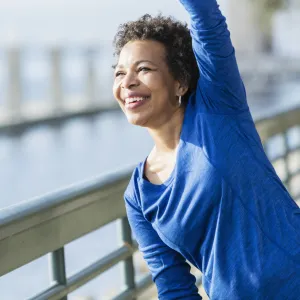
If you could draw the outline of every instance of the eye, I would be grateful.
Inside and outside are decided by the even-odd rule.
[[[151,71],[151,69],[146,67],[140,67],[138,70],[139,72],[142,71],[146,72]]]
[[[124,75],[124,72],[120,71],[119,71],[115,73],[115,77],[117,77],[121,75]]]

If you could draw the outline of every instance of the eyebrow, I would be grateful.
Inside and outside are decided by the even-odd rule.
[[[140,60],[138,61],[137,61],[133,64],[136,65],[137,65],[144,62],[147,62],[153,65],[155,65],[152,61],[146,60]],[[116,64],[111,67],[114,69],[118,68],[116,67],[123,68],[124,68],[124,65],[120,65]]]

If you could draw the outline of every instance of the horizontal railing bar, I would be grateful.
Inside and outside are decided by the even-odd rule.
[[[281,178],[282,183],[285,185],[289,185],[290,181],[294,179],[293,178],[300,174],[300,169],[296,169],[298,170],[289,173],[288,176],[283,177],[285,178]]]
[[[255,125],[259,133],[261,140],[263,143],[269,138],[285,131],[295,126],[299,126],[300,114],[300,107],[297,107],[283,113],[279,113],[278,115],[272,115],[269,117],[264,118],[256,120],[255,121]]]
[[[133,254],[138,248],[136,241],[133,247],[129,247],[128,245],[124,245],[106,256],[91,264],[77,273],[67,278],[67,282],[65,286],[61,285],[55,285],[42,292],[37,295],[33,296],[30,300],[53,300],[60,299],[90,281],[121,261],[125,260]]]
[[[117,296],[116,296],[111,300],[130,300],[134,297],[138,296],[153,284],[152,278],[151,274],[145,277],[136,285],[136,289],[127,289]],[[195,284],[197,287],[201,285],[202,283],[202,276],[198,276],[196,279],[196,283]]]
[[[47,289],[32,297],[25,299],[28,300],[48,300],[48,298],[47,298],[49,294],[55,293],[55,295],[58,294],[65,289],[65,286],[60,284],[55,283],[55,284],[52,285]]]
[[[297,171],[290,172],[288,177],[287,177],[283,180],[281,181],[286,185],[288,185],[293,178],[300,174],[300,169],[295,170]]]
[[[128,289],[124,291],[120,294],[111,299],[113,300],[130,300],[138,296],[153,284],[152,277],[151,275],[147,275],[136,284],[136,288],[134,289]]]
[[[289,149],[288,153],[276,155],[276,156],[271,158],[270,160],[272,163],[276,162],[276,161],[281,159],[285,159],[287,156],[292,154],[292,155],[296,153],[300,150],[300,146],[296,146],[298,147],[295,147],[291,149]]]
[[[292,171],[289,171],[288,176],[288,178],[286,178],[283,180],[281,180],[285,183],[287,183],[287,181],[291,180],[293,177],[297,176],[300,172],[300,168],[297,169]]]
[[[39,212],[47,210],[71,201],[75,198],[83,197],[84,196],[97,191],[102,188],[113,185],[116,185],[118,182],[126,180],[131,174],[133,167],[131,166],[105,173],[98,177],[79,183],[73,184],[66,188],[38,197],[7,207],[0,209],[0,228],[9,224],[17,220],[19,220]],[[83,207],[86,203],[81,203]]]
[[[294,177],[300,174],[300,168],[297,169],[292,172],[290,172],[290,176],[293,177]]]
[[[137,292],[137,288],[133,289],[127,289],[120,294],[113,298],[111,299],[114,300],[129,300],[134,299],[134,297],[138,294]],[[150,287],[153,282],[150,282],[149,284],[149,288]]]
[[[17,220],[5,227],[0,228],[0,255],[1,259],[0,270],[0,276],[32,261],[39,257],[62,247],[72,241],[117,219],[126,216],[123,196],[128,180],[125,180],[117,185],[108,187],[88,195],[75,199],[70,203],[53,208],[24,219]]]
[[[35,208],[27,214],[27,212],[24,212],[24,216],[19,218],[13,213],[12,218],[6,220],[3,220],[3,224],[0,223],[0,242],[6,238],[16,234],[25,230],[54,219],[55,218],[62,217],[67,214],[79,209],[83,209],[89,205],[91,205],[96,202],[99,202],[99,199],[104,199],[111,194],[116,194],[121,188],[122,192],[126,186],[127,180],[123,180],[125,181],[118,184],[117,181],[115,185],[116,186],[112,186],[97,190],[97,191],[78,196],[77,198],[75,197],[68,203],[58,202],[56,206],[51,207],[47,209],[40,209],[42,210],[37,212]],[[109,219],[108,223],[109,222],[115,219]],[[0,213],[0,220],[1,218],[1,211]]]
[[[153,284],[152,275],[150,274],[146,276],[138,282],[136,286],[137,294],[136,294],[137,296],[144,292],[146,290]]]
[[[294,196],[293,195],[293,199],[297,200],[297,198],[300,202],[300,192]]]

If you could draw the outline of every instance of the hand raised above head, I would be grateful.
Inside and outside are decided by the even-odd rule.
[[[232,110],[236,111],[243,110],[247,108],[245,89],[239,72],[235,56],[235,52],[231,42],[229,30],[228,30],[225,17],[223,16],[216,0],[180,0],[180,1],[189,14],[191,19],[191,34],[193,42],[193,48],[200,74],[199,85],[204,96],[204,104],[211,110],[212,108],[220,112],[220,110],[224,113],[232,113]]]

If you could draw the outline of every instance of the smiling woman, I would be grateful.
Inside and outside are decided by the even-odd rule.
[[[188,88],[175,79],[170,71],[165,59],[166,55],[164,45],[156,41],[146,40],[144,41],[136,41],[128,42],[123,48],[120,54],[119,61],[115,72],[114,95],[130,122],[136,125],[144,126],[150,128],[158,128],[177,113],[183,115],[183,110],[179,110],[178,100],[185,93]]]
[[[203,285],[210,299],[238,300],[243,299],[298,299],[300,292],[300,210],[280,180],[265,153],[254,124],[247,102],[245,90],[239,71],[225,20],[215,0],[179,0],[191,16],[191,29],[171,18],[144,16],[138,20],[121,25],[115,39],[118,62],[115,68],[114,95],[130,123],[147,128],[155,144],[148,157],[135,168],[124,196],[128,218],[137,241],[151,272],[158,291],[159,299],[200,299],[194,278],[190,273],[189,261],[203,273]]]

